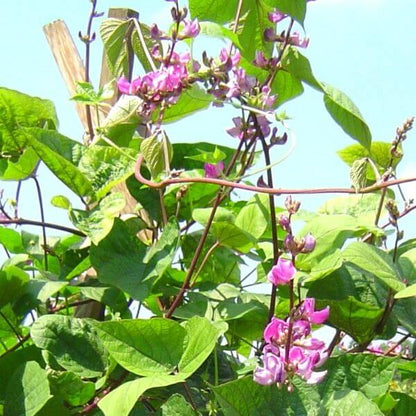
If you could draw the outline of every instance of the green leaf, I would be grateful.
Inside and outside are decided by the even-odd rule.
[[[238,214],[234,224],[252,236],[256,239],[260,238],[266,230],[269,222],[269,216],[261,196],[257,195],[247,203],[241,210]]]
[[[273,94],[277,95],[277,103],[280,105],[302,94],[304,90],[302,83],[297,77],[288,72],[282,71],[278,71],[274,79],[271,87]]]
[[[328,416],[343,416],[347,415],[352,416],[360,416],[364,415],[379,416],[383,416],[383,414],[376,404],[368,399],[364,394],[359,391],[345,389],[333,393],[327,404]]]
[[[100,87],[97,93],[91,83],[87,82],[81,82],[77,81],[76,86],[75,95],[70,98],[73,100],[82,103],[86,105],[97,106],[104,101],[109,100],[113,97],[114,93],[114,82],[110,82]]]
[[[122,366],[131,372],[143,376],[150,376],[158,374],[169,374],[174,372],[182,354],[186,331],[176,322],[160,318],[155,318],[151,320],[126,320],[105,322],[97,325],[99,336],[112,357]]]
[[[17,301],[24,292],[27,287],[29,281],[29,277],[24,271],[19,268],[15,266],[8,266],[8,267],[0,271],[0,308],[1,308],[8,303]]]
[[[155,266],[158,275],[162,276],[166,270],[171,264],[179,244],[179,240],[180,234],[178,225],[175,219],[172,217],[166,225],[161,236],[154,246],[151,247],[144,260],[147,263],[152,262]]]
[[[358,160],[368,158],[372,160],[381,176],[390,166],[391,156],[391,143],[377,141],[371,143],[371,149],[366,148],[359,144],[353,144],[337,152],[340,157],[347,165],[351,166]],[[370,165],[367,166],[366,175],[368,180],[373,181],[377,180],[374,170]],[[401,159],[402,158],[394,158],[392,168],[397,166]]]
[[[174,394],[161,406],[161,410],[160,415],[163,416],[195,416],[195,412],[190,405],[181,394]]]
[[[12,229],[4,227],[0,227],[0,244],[4,246],[9,252],[14,253],[24,253],[25,249],[23,246],[21,235],[16,231]]]
[[[325,106],[332,117],[340,126],[345,132],[367,149],[370,149],[371,143],[371,133],[360,112],[353,102],[345,94],[333,87],[327,84],[322,84],[324,91],[324,100]]]
[[[404,298],[412,297],[416,297],[416,284],[412,284],[414,285],[409,286],[395,294],[395,298],[397,299]]]
[[[154,135],[143,140],[140,147],[140,151],[143,155],[146,165],[149,170],[153,179],[156,177],[166,169],[164,155],[164,151],[162,142],[157,139]]]
[[[319,215],[306,223],[298,235],[303,236],[310,232],[316,239],[316,246],[313,252],[308,254],[299,254],[296,259],[297,265],[300,269],[308,271],[330,254],[343,247],[344,244],[347,239],[355,236],[359,236],[369,231],[377,235],[381,232],[374,226],[373,221],[354,217],[349,215]]]
[[[16,181],[25,179],[33,173],[38,163],[39,159],[35,151],[31,148],[26,148],[21,155],[17,161],[13,159],[7,158],[0,158],[0,180],[11,180]]]
[[[13,351],[1,356],[0,363],[0,374],[2,375],[0,378],[0,401],[3,402],[5,398],[5,394],[13,374],[19,366],[30,361],[32,362],[36,362],[41,365],[45,365],[42,357],[41,352],[38,348],[33,345],[27,345],[26,347]]]
[[[35,416],[51,397],[46,371],[35,361],[30,361],[18,366],[9,381],[6,393],[4,407],[4,414],[8,416]]]
[[[123,182],[134,173],[135,158],[137,157],[137,152],[132,149],[122,149],[127,154],[122,154],[118,149],[106,146],[94,146],[87,149],[80,160],[78,165],[80,172],[86,176],[90,182],[98,200],[104,197],[114,186]]]
[[[211,225],[210,232],[214,236],[220,245],[234,249],[241,252],[246,253],[255,246],[256,241],[254,237],[249,234],[235,225],[227,222],[216,222]]]
[[[368,399],[373,399],[385,393],[386,392],[393,377],[396,365],[396,360],[391,358],[377,356],[369,354],[347,354],[334,358],[330,358],[325,367],[328,371],[327,376],[318,387],[325,400],[329,399],[333,393],[345,389],[357,390],[363,393]]]
[[[126,382],[109,393],[98,402],[98,407],[101,409],[105,416],[128,416],[141,395],[147,390],[152,388],[169,386],[186,380],[179,375],[163,375],[154,375],[150,377],[143,377],[132,381]]]
[[[271,3],[282,13],[290,15],[291,17],[302,25],[303,25],[306,14],[306,0],[299,0],[295,1],[289,0],[276,0]]]
[[[114,192],[105,197],[96,208],[88,211],[83,211],[70,208],[69,215],[71,222],[79,229],[89,236],[92,242],[97,245],[100,241],[106,237],[113,227],[114,221],[126,204],[124,196],[121,192]]]
[[[330,310],[328,321],[331,325],[347,333],[352,337],[360,344],[367,342],[374,338],[375,330],[383,314],[383,309],[370,305],[364,303],[359,301],[352,296],[348,296],[347,299],[339,300],[319,300],[318,304],[319,308],[329,306]]]
[[[44,315],[37,319],[31,327],[31,336],[35,345],[50,352],[61,366],[68,370],[82,377],[90,378],[101,376],[107,366],[107,355],[101,342],[97,335],[93,326],[87,320],[61,315]]]
[[[372,274],[375,278],[380,280],[383,282],[394,291],[397,292],[405,288],[401,274],[401,273],[397,266],[395,265],[391,256],[382,250],[374,246],[360,242],[353,242],[344,250],[343,254],[344,260],[352,263],[364,270]]]
[[[391,416],[406,416],[414,414],[416,411],[416,399],[412,397],[407,394],[398,392],[392,392],[392,395],[395,400],[398,400],[398,403],[392,411]]]
[[[227,324],[223,323],[211,324],[207,319],[200,317],[194,317],[183,323],[183,326],[186,331],[186,337],[183,346],[184,350],[178,365],[179,372],[187,377],[191,376],[204,362],[212,352],[220,335],[224,334],[228,328]]]
[[[285,389],[278,389],[276,385],[268,386],[262,386],[254,382],[251,375],[246,377],[216,386],[211,387],[220,405],[224,416],[307,416],[318,415],[319,403],[319,396],[314,387],[309,386],[297,379],[293,379],[295,386],[294,392],[290,393]]]
[[[79,406],[85,404],[94,396],[95,390],[95,384],[91,382],[85,382],[77,375],[71,372],[51,372],[49,375],[49,379],[54,395],[58,395],[70,405],[73,406]]]
[[[182,378],[187,378],[198,369],[212,351],[220,334],[224,332],[226,327],[217,328],[204,318],[194,317],[183,326],[174,321],[167,320],[162,318],[155,318],[151,320],[129,320],[105,322],[97,325],[100,336],[104,344],[111,355],[121,366],[134,373],[143,376],[168,375],[178,371]]]
[[[282,61],[283,70],[288,72],[299,80],[304,82],[319,91],[323,91],[321,83],[317,81],[312,72],[312,70],[308,59],[300,53],[298,49],[290,45],[285,51]],[[294,2],[290,1],[291,4],[299,4],[302,2]]]
[[[361,188],[365,187],[367,184],[367,168],[369,163],[367,158],[365,158],[354,161],[351,167],[350,174],[351,182],[356,192]]]
[[[101,129],[105,136],[118,146],[124,147],[128,146],[140,122],[140,119],[138,115],[138,110],[142,102],[140,98],[136,96],[126,95],[122,95],[118,100],[111,108],[101,127]]]
[[[212,212],[212,208],[198,208],[193,210],[192,215],[192,219],[204,226],[207,224]],[[234,213],[222,207],[218,207],[215,213],[213,221],[216,222],[224,222],[235,223],[235,217]]]
[[[187,89],[182,92],[177,102],[173,105],[169,107],[165,110],[163,120],[165,124],[174,122],[197,112],[208,108],[213,100],[213,95],[206,93],[204,89],[195,84],[191,86],[193,87]]]
[[[105,284],[114,286],[126,292],[132,297],[137,300],[144,300],[148,295],[151,283],[151,278],[158,276],[152,261],[148,265],[144,261],[146,254],[146,247],[136,236],[131,234],[126,224],[115,217],[113,227],[110,233],[96,245],[92,245],[90,253],[91,263],[97,271],[99,281]]]
[[[22,138],[22,128],[33,127],[37,127],[42,128],[46,126],[52,129],[56,127],[58,122],[54,106],[51,101],[29,96],[20,92],[0,87],[0,151],[2,156],[5,155],[12,156],[14,163],[26,146],[26,140],[24,136]]]
[[[31,128],[22,131],[28,145],[30,145],[49,169],[70,189],[79,196],[90,196],[93,191],[90,183],[86,177],[79,170],[69,158],[74,156],[79,157],[78,153],[72,153],[76,147],[80,148],[80,145],[61,135],[55,131]],[[71,152],[69,155],[67,152]]]
[[[231,21],[234,19],[238,4],[238,0],[189,0],[189,7],[192,18],[197,18],[201,21],[211,21],[220,24],[226,23]]]
[[[142,58],[141,44],[138,40],[138,37],[134,24],[131,19],[125,20],[114,18],[107,18],[102,23],[100,27],[100,35],[103,41],[105,54],[110,71],[114,77],[127,76],[129,73],[129,68],[133,58],[129,50],[131,47],[130,41],[133,32],[133,38],[136,38],[133,44],[134,46],[134,51],[138,53],[139,58]],[[147,61],[140,59],[146,71],[150,71],[151,67]],[[149,42],[151,42],[150,37],[147,36],[147,42],[151,48],[149,50],[153,49]],[[143,32],[145,32],[147,27],[140,23]],[[152,44],[153,46],[156,42],[154,40]]]
[[[242,48],[239,42],[238,36],[232,31],[228,29],[222,25],[214,22],[208,21],[199,21],[200,27],[200,34],[216,38],[223,39],[228,39],[236,46],[240,49]]]
[[[268,18],[268,13],[272,11],[272,8],[268,1],[262,0],[248,0],[243,3],[242,13],[244,22],[240,31],[239,32],[239,39],[242,49],[241,51],[243,56],[250,61],[254,60],[256,51],[263,51],[266,56],[270,56],[273,49],[273,43],[266,41],[264,34],[265,30],[272,25],[271,24]]]

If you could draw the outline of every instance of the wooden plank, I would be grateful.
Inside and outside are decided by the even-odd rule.
[[[44,26],[43,29],[57,65],[67,88],[70,96],[75,95],[76,81],[84,81],[85,71],[84,65],[67,26],[63,20],[57,20]],[[88,128],[85,105],[84,105],[75,102],[76,111],[85,130]]]

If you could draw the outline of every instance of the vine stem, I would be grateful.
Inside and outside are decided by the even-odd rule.
[[[0,315],[4,320],[8,326],[9,326],[12,331],[16,336],[19,342],[22,342],[22,337],[19,333],[14,327],[13,324],[12,324],[4,313],[0,311]]]
[[[274,266],[277,262],[279,257],[277,223],[274,196],[273,194],[269,194],[269,203],[270,211],[271,227],[273,250],[273,262]],[[262,133],[257,121],[257,118],[254,116],[255,121],[257,126],[258,134],[262,145],[265,161],[266,167],[271,165],[270,151],[263,134]],[[276,302],[277,289],[276,285],[272,285],[271,296],[269,307],[269,313],[267,322],[270,322],[274,315],[274,313]],[[273,180],[272,171],[269,167],[266,172],[267,177],[267,181],[269,188],[273,188]],[[293,292],[293,285],[292,290]]]
[[[173,184],[202,183],[217,185],[223,187],[235,188],[258,193],[270,194],[274,195],[319,194],[365,194],[396,185],[412,182],[416,182],[416,177],[405,178],[386,181],[356,190],[351,188],[323,188],[301,189],[294,189],[276,188],[262,187],[244,184],[222,179],[200,177],[188,178],[168,178],[158,182],[154,182],[143,177],[141,173],[141,167],[144,160],[142,155],[139,155],[136,163],[135,172],[135,177],[139,182],[156,189],[166,187]]]
[[[74,234],[83,237],[87,236],[82,232],[76,229],[74,229],[56,224],[50,223],[31,220],[27,219],[19,218],[17,219],[9,219],[11,220],[2,219],[0,220],[0,224],[7,224],[26,225],[30,225],[44,227],[58,230]]]
[[[208,236],[209,230],[213,221],[215,214],[220,203],[222,199],[222,192],[218,192],[211,211],[210,216],[205,227],[202,235],[200,239],[194,255],[181,288],[178,294],[174,300],[168,311],[165,315],[165,318],[170,318],[177,307],[181,301],[185,293],[188,288],[193,274],[195,270],[196,266],[204,245]]]
[[[96,15],[96,10],[97,0],[91,0],[92,4],[87,26],[87,32],[86,36],[81,38],[84,42],[86,47],[85,52],[85,66],[84,81],[89,83],[90,77],[90,45],[93,39],[91,33],[93,20]],[[86,108],[86,116],[88,128],[89,136],[89,141],[92,141],[94,137],[94,129],[92,121],[91,109],[91,105],[86,105],[85,110]]]
[[[42,196],[41,189],[39,182],[35,175],[31,177],[34,180],[38,197],[39,206],[41,219],[41,223],[43,243],[44,258],[45,266],[45,270],[48,271],[48,259],[47,240],[45,222],[45,217],[44,213],[43,200]]]

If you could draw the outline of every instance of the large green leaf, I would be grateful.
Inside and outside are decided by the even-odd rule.
[[[186,330],[176,322],[160,318],[155,318],[150,320],[133,320],[111,321],[102,323],[97,325],[99,336],[112,357],[122,366],[131,372],[143,376],[161,375],[163,374],[167,375],[173,373],[180,360],[183,350],[183,346],[186,334]]]
[[[26,141],[27,145],[30,145],[45,164],[66,186],[79,196],[90,196],[94,193],[92,187],[86,176],[82,174],[75,164],[77,160],[74,162],[68,159],[74,157],[78,158],[80,156],[79,152],[73,153],[75,149],[80,149],[79,144],[76,143],[54,131],[50,130],[44,130],[40,128],[28,128],[21,131]],[[57,145],[57,143],[62,144],[64,145]]]
[[[27,345],[26,347],[8,353],[8,354],[1,356],[0,363],[0,401],[4,401],[6,391],[13,374],[17,368],[21,365],[30,361],[33,362],[38,362],[41,366],[45,364],[42,358],[41,352],[38,348],[33,345]]]
[[[21,134],[22,128],[31,127],[37,127],[42,128],[46,126],[52,129],[56,127],[58,123],[56,113],[53,104],[48,100],[44,100],[37,97],[32,97],[14,90],[0,87],[0,151],[4,154],[8,154],[14,157],[18,157],[23,149],[26,147],[26,138]]]
[[[126,292],[132,297],[137,300],[144,300],[147,296],[152,282],[151,278],[158,276],[155,267],[152,261],[148,264],[144,262],[147,248],[135,235],[131,233],[127,225],[115,217],[113,226],[110,233],[96,245],[92,245],[90,253],[91,262],[93,266],[97,271],[98,279],[104,284],[114,286]]]
[[[307,222],[298,235],[303,236],[310,232],[316,239],[316,246],[313,252],[308,254],[301,254],[297,256],[296,263],[303,270],[309,270],[316,265],[325,257],[334,252],[338,249],[342,248],[347,239],[355,236],[359,236],[367,232],[371,232],[377,235],[380,234],[380,230],[374,226],[373,222],[365,219],[354,217],[350,215],[341,214],[339,215],[319,215]]]
[[[101,376],[107,367],[107,355],[102,343],[98,337],[94,328],[88,321],[68,316],[58,315],[44,315],[37,319],[31,328],[31,337],[36,346],[49,351],[60,365],[66,369],[82,377],[90,378]]]
[[[328,323],[337,328],[347,333],[359,343],[364,343],[371,340],[374,336],[376,328],[383,314],[383,309],[370,305],[364,303],[359,301],[353,297],[349,296],[347,299],[339,300],[322,300],[318,301],[319,308],[320,307],[330,306],[330,314],[328,319]]]
[[[185,379],[179,374],[171,375],[162,374],[158,375],[153,375],[149,377],[144,377],[131,381],[126,382],[109,393],[103,399],[98,402],[98,407],[101,409],[105,416],[128,416],[142,394],[147,390],[152,388],[169,386],[170,385],[185,381]]]
[[[229,22],[234,19],[238,3],[238,0],[189,0],[189,7],[191,14],[193,18],[197,18],[202,21],[206,20],[221,24]]]
[[[308,59],[300,53],[298,49],[294,47],[289,46],[285,51],[282,61],[282,68],[301,81],[305,82],[305,83],[319,91],[323,91],[320,82],[316,80],[316,79],[312,72],[311,66]],[[295,4],[302,3],[300,2],[294,2],[290,1],[290,3]]]
[[[188,321],[182,326],[177,322],[160,318],[155,318],[151,320],[129,320],[105,322],[97,325],[100,336],[108,351],[117,362],[125,368],[134,373],[142,376],[167,375],[177,372],[185,379],[196,371],[202,364],[212,351],[216,343],[217,338],[226,330],[226,326],[215,326],[204,318],[194,317]]]
[[[225,416],[307,416],[318,415],[319,407],[319,396],[315,388],[302,382],[298,378],[293,380],[295,387],[294,391],[290,393],[284,388],[278,389],[276,385],[268,386],[262,386],[254,382],[251,376],[247,376],[212,388],[217,399]]]
[[[267,0],[267,3],[273,4],[280,12],[290,15],[293,19],[297,21],[303,25],[306,14],[306,4],[307,0],[299,0],[295,1],[289,0]]]
[[[98,244],[111,231],[115,219],[119,214],[125,205],[125,199],[123,194],[119,192],[114,192],[105,197],[94,209],[87,211],[80,210],[69,208],[69,217],[72,223],[89,237],[94,244]]]
[[[51,397],[46,371],[35,361],[29,361],[16,368],[9,382],[6,393],[4,405],[4,414],[8,416],[35,416]]]
[[[302,83],[297,77],[288,72],[284,71],[278,71],[273,81],[272,86],[272,92],[277,95],[277,103],[280,105],[302,94],[304,90]]]
[[[261,237],[266,230],[269,222],[269,216],[267,208],[264,200],[261,195],[256,195],[240,210],[235,221],[235,225],[257,239]]]
[[[94,396],[95,390],[95,385],[91,382],[85,382],[77,375],[71,372],[51,372],[49,375],[49,380],[53,393],[61,397],[71,406],[79,406],[86,403]]]
[[[29,280],[29,276],[24,271],[19,268],[15,266],[9,266],[0,271],[0,308],[1,308],[8,303],[17,301],[24,292],[27,287]]]
[[[396,365],[395,359],[367,354],[345,354],[335,358],[331,358],[325,367],[328,371],[327,376],[318,387],[325,400],[329,399],[333,393],[344,389],[348,389],[360,391],[369,399],[373,399],[385,393],[386,392],[393,377]]]
[[[127,76],[129,72],[129,68],[133,58],[130,53],[131,47],[138,57],[146,72],[150,71],[152,67],[147,59],[147,55],[145,54],[134,24],[131,19],[127,20],[112,18],[107,18],[102,23],[100,27],[100,34],[104,44],[105,55],[111,72],[114,77]],[[149,52],[158,43],[149,36],[149,29],[146,25],[139,23],[142,32]],[[128,43],[131,38],[131,45]]]
[[[173,394],[161,407],[161,416],[195,416],[195,412],[192,408],[190,404],[187,402],[183,396],[178,394]]]
[[[102,198],[116,185],[126,180],[129,176],[133,174],[135,162],[134,158],[137,156],[137,152],[131,149],[123,149],[124,155],[116,148],[105,146],[92,146],[85,151],[78,165],[80,172],[86,176],[90,182],[98,200]]]
[[[399,268],[395,265],[391,256],[384,251],[374,246],[360,242],[353,242],[344,250],[343,254],[344,260],[352,263],[364,270],[372,274],[375,278],[380,280],[383,282],[394,291],[397,292],[405,288]]]
[[[347,95],[333,87],[327,84],[322,84],[324,91],[324,103],[329,113],[345,132],[366,148],[369,149],[371,145],[371,133],[359,110]]]
[[[39,159],[35,151],[31,148],[26,148],[21,155],[17,161],[12,159],[6,158],[0,158],[0,180],[22,180],[33,174],[34,171],[38,163]]]
[[[369,400],[364,394],[359,391],[344,389],[333,393],[327,404],[328,416],[345,416],[343,415],[356,416],[368,415],[375,416],[382,416],[384,415],[374,402]]]
[[[265,40],[264,31],[272,25],[268,18],[268,13],[273,10],[268,1],[262,0],[249,0],[244,2],[243,3],[242,12],[244,16],[242,28],[239,34],[239,39],[242,50],[242,55],[247,59],[251,61],[255,58],[256,51],[263,51],[266,56],[270,56],[273,49],[273,43]]]

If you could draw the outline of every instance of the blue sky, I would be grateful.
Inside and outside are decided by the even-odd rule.
[[[392,140],[397,126],[407,117],[416,114],[416,32],[414,24],[416,20],[416,2],[411,0],[318,0],[310,3],[306,23],[306,32],[311,39],[310,44],[305,53],[310,60],[316,77],[320,80],[332,84],[349,95],[360,109],[373,134],[373,140]],[[85,29],[91,2],[87,0],[75,0],[64,2],[53,0],[16,0],[0,3],[0,43],[2,58],[0,69],[0,85],[51,100],[55,103],[60,121],[60,132],[78,140],[82,137],[82,130],[42,31],[42,26],[56,19],[65,20],[83,56],[83,45],[77,39],[77,32]],[[354,142],[333,122],[323,106],[322,95],[306,87],[304,95],[282,107],[292,118],[288,125],[296,132],[297,144],[292,156],[276,168],[275,180],[278,187],[298,187],[349,186],[348,167],[337,158],[336,151]],[[170,128],[169,133],[172,141],[208,140],[233,146],[236,142],[223,131],[232,125],[231,118],[235,115],[232,110],[214,109],[200,114]],[[127,7],[140,11],[142,20],[149,23],[169,20],[169,4],[162,0],[98,0],[98,11],[107,11],[109,7]],[[405,143],[407,162],[398,170],[401,176],[416,176],[416,133],[412,132]],[[65,189],[58,190],[53,179],[43,179],[46,203],[57,193],[69,194]],[[93,45],[92,61],[96,63],[93,79],[97,80],[101,58],[99,41]],[[304,209],[315,209],[324,199],[316,197],[302,198]],[[66,217],[65,213],[48,209],[49,220]],[[274,157],[278,158],[287,150],[280,148],[275,150]],[[407,186],[406,191],[416,196],[415,186]],[[29,217],[32,208],[21,214]],[[29,199],[32,186],[28,186],[27,193]],[[201,125],[210,127],[201,130]],[[95,28],[98,33],[98,21]]]

